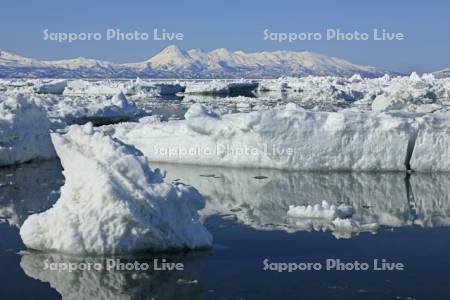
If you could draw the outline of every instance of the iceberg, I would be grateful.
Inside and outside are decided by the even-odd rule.
[[[415,140],[414,149],[411,158],[411,169],[424,172],[429,172],[450,171],[450,113],[434,113],[436,114],[426,115],[417,119],[418,127],[417,137]]]
[[[69,125],[76,124],[83,124],[91,122],[97,125],[102,125],[131,120],[144,114],[144,113],[135,103],[130,101],[121,91],[113,96],[100,95],[87,97],[71,96],[66,96],[62,99],[54,97],[36,98],[47,111],[51,121],[56,122],[61,121]]]
[[[37,94],[51,94],[62,95],[67,85],[67,80],[55,80],[46,83],[42,83],[35,86],[34,88]]]
[[[126,88],[125,93],[128,95],[134,95],[138,94],[149,95],[161,96],[168,95],[174,95],[178,93],[184,92],[185,87],[178,83],[177,82],[173,83],[151,82],[142,80],[138,78],[134,82],[130,83]]]
[[[56,154],[50,138],[50,124],[45,111],[37,103],[22,95],[6,97],[0,96],[0,166],[4,166],[22,163],[35,160],[44,160],[56,158]]]
[[[113,95],[122,92],[127,95],[134,95],[139,94],[156,96],[167,95],[174,95],[177,93],[184,91],[184,86],[178,83],[144,81],[138,78],[134,81],[130,81],[126,82],[120,81],[103,80],[95,81],[77,80],[69,81],[66,89],[64,92],[65,95]]]
[[[120,92],[109,98],[104,97],[94,98],[88,101],[81,99],[75,99],[74,101],[70,101],[71,99],[59,102],[55,107],[55,111],[59,113],[59,118],[71,124],[77,124],[91,122],[97,125],[101,125],[115,123],[129,120],[144,113],[136,106],[136,104],[128,100],[126,96],[121,92]]]
[[[158,169],[152,170],[148,165],[146,160],[138,150],[115,139],[95,131],[90,123],[84,126],[72,125],[64,135],[56,134],[52,135],[53,142],[64,169],[65,183],[61,190],[61,196],[54,206],[44,212],[28,216],[20,230],[20,234],[24,243],[28,248],[45,251],[54,251],[72,254],[113,254],[146,251],[158,251],[206,248],[212,246],[212,236],[199,220],[198,212],[204,205],[204,200],[195,188],[180,183],[172,184],[166,183]]]
[[[248,95],[258,87],[258,83],[248,81],[230,82],[223,80],[214,80],[208,81],[186,82],[186,87],[184,93],[189,94],[217,95]]]
[[[200,104],[193,104],[185,115],[185,120],[162,122],[155,119],[137,123],[125,123],[103,129],[126,143],[134,145],[144,153],[150,161],[235,167],[248,167],[296,170],[313,170],[402,171],[406,170],[411,140],[416,132],[414,118],[405,113],[323,112],[306,111],[293,104],[289,104],[285,107],[253,112],[222,115],[213,112],[207,107]]]

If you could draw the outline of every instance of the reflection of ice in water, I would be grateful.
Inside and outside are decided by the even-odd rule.
[[[290,205],[299,206],[319,204],[323,201],[335,205],[346,204],[354,209],[352,219],[362,225],[375,223],[382,226],[396,227],[414,225],[429,227],[450,225],[450,174],[442,173],[429,175],[425,174],[413,174],[409,176],[403,173],[358,173],[336,172],[332,173],[310,172],[286,172],[274,170],[239,169],[151,163],[151,165],[168,171],[169,181],[178,179],[195,187],[206,196],[207,202],[206,208],[201,212],[204,218],[215,214],[236,218],[239,222],[257,229],[267,230],[282,229],[287,231],[310,230],[319,229],[321,226],[305,226],[305,222],[290,218],[287,214]],[[44,210],[58,198],[58,191],[63,182],[60,165],[58,161],[25,164],[20,167],[0,169],[0,219],[5,221],[18,228],[30,213]]]
[[[0,221],[6,221],[12,226],[20,227],[28,215],[44,210],[50,206],[58,197],[58,189],[62,186],[63,182],[62,170],[59,161],[51,161],[36,163],[25,164],[13,167],[0,169]]]
[[[110,257],[126,263],[130,262],[147,263],[152,267],[147,271],[137,270],[125,271],[114,269],[108,270],[104,267],[100,270],[83,271],[79,270],[65,271],[49,270],[48,266],[52,266],[56,264],[81,263],[92,266],[97,262],[106,267],[106,257],[80,257],[57,254],[31,253],[25,253],[22,257],[20,265],[27,276],[49,283],[51,287],[60,293],[63,299],[166,299],[204,299],[204,290],[198,281],[196,273],[199,269],[198,263],[203,260],[195,259],[208,253],[198,252],[190,255],[181,255],[120,257]],[[155,257],[161,261],[164,257],[168,261],[183,262],[185,269],[181,271],[153,271],[152,264]]]
[[[290,232],[301,230],[321,230],[320,226],[305,226],[305,223],[290,219],[287,213],[290,205],[301,206],[319,204],[323,201],[334,205],[345,204],[353,207],[352,221],[357,222],[357,227],[353,227],[352,234],[362,231],[375,231],[378,225],[393,227],[420,225],[432,227],[450,225],[450,192],[447,187],[450,186],[450,174],[414,174],[410,176],[403,173],[361,173],[339,172],[330,173],[314,172],[286,172],[274,170],[257,170],[159,164],[160,168],[168,171],[169,180],[178,180],[195,186],[207,199],[207,206],[201,213],[205,217],[215,214],[232,216],[242,223],[257,229],[267,230],[282,229]],[[341,222],[338,227],[342,231],[348,225]]]

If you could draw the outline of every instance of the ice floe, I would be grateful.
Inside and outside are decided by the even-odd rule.
[[[185,87],[177,82],[168,82],[148,81],[142,80],[138,78],[134,81],[121,81],[101,80],[97,81],[77,80],[69,81],[66,89],[64,92],[65,95],[113,95],[122,92],[127,95],[132,95],[141,94],[153,96],[168,95],[172,95],[184,91]]]
[[[339,110],[353,107],[358,109],[370,111],[393,110],[402,110],[412,112],[448,111],[450,107],[450,79],[436,78],[431,74],[418,75],[414,72],[409,76],[402,76],[392,77],[388,75],[378,78],[366,78],[356,75],[350,78],[336,77],[319,77],[311,76],[299,78],[287,77],[274,80],[261,80],[259,91],[263,92],[268,91],[288,92],[291,98],[304,107],[317,107],[321,110]]]
[[[53,94],[62,95],[67,85],[67,80],[53,80],[55,81],[45,82],[36,85],[34,88],[36,92],[36,93],[43,94]]]
[[[293,104],[286,107],[248,113],[229,114],[221,116],[198,104],[193,104],[185,116],[186,120],[163,122],[158,121],[121,124],[106,129],[116,137],[137,147],[152,161],[239,167],[253,167],[298,170],[406,170],[406,163],[408,156],[408,146],[415,130],[414,119],[405,114],[395,113],[379,113],[345,112],[335,113],[306,111]]]
[[[15,164],[36,160],[41,160],[50,159],[56,157],[55,151],[50,138],[50,125],[45,111],[33,101],[23,95],[9,96],[0,96],[0,166]]]
[[[258,83],[244,80],[237,82],[230,82],[223,80],[213,80],[211,81],[190,81],[186,82],[186,88],[184,93],[189,94],[217,95],[237,95],[241,94],[244,95],[250,93],[258,87]]]
[[[105,96],[77,97],[66,97],[62,99],[53,98],[55,99],[46,98],[40,101],[47,110],[50,118],[56,120],[60,120],[70,125],[73,124],[81,124],[89,122],[92,122],[97,125],[101,125],[115,123],[123,121],[127,121],[143,114],[143,111],[133,102],[127,99],[127,97],[121,92],[111,97]]]
[[[450,112],[446,113],[436,113],[417,118],[418,126],[417,138],[415,139],[414,148],[412,153],[410,165],[413,170],[429,172],[442,171],[450,171]]]
[[[29,216],[21,227],[20,232],[23,241],[28,248],[46,251],[56,251],[74,254],[108,254],[134,252],[148,250],[157,251],[191,249],[210,247],[212,243],[212,237],[198,219],[197,211],[204,206],[204,200],[195,188],[180,183],[174,184],[165,183],[159,170],[151,170],[141,153],[133,147],[94,131],[91,123],[84,126],[73,125],[65,135],[53,134],[52,139],[64,169],[65,183],[61,190],[61,197],[53,207],[42,213]]]

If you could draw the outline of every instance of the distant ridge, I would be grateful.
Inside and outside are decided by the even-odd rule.
[[[21,77],[30,78],[133,78],[137,77],[150,78],[274,78],[282,76],[305,76],[309,75],[324,76],[349,76],[356,74],[368,77],[377,77],[386,74],[397,74],[370,66],[357,65],[345,60],[305,51],[304,52],[284,51],[248,53],[240,51],[232,52],[224,48],[206,52],[199,49],[184,50],[172,45],[165,48],[159,53],[147,60],[142,62],[123,64],[118,64],[105,61],[83,58],[79,58],[55,61],[41,61],[6,52],[0,52],[0,78],[7,78]]]

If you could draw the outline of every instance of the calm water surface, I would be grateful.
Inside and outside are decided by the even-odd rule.
[[[450,255],[450,175],[406,175],[402,173],[316,173],[284,172],[269,170],[235,169],[152,164],[167,171],[167,180],[184,182],[196,186],[208,201],[201,213],[207,227],[214,236],[213,250],[176,254],[143,254],[115,257],[123,262],[147,262],[152,264],[155,259],[184,263],[185,271],[90,271],[58,272],[43,269],[45,262],[103,262],[110,257],[75,257],[26,251],[19,235],[19,227],[29,214],[45,210],[57,200],[59,188],[65,183],[58,161],[24,165],[0,170],[0,299],[132,299],[395,299],[450,299]],[[355,209],[354,219],[361,224],[377,222],[381,226],[375,231],[348,234],[326,230],[318,224],[304,224],[286,216],[289,205],[302,205],[318,203],[324,200],[334,204],[346,203]],[[263,271],[263,260],[268,259],[273,262],[324,262],[332,257],[347,262],[356,260],[371,263],[375,258],[404,263],[407,271],[321,271],[287,272]]]

